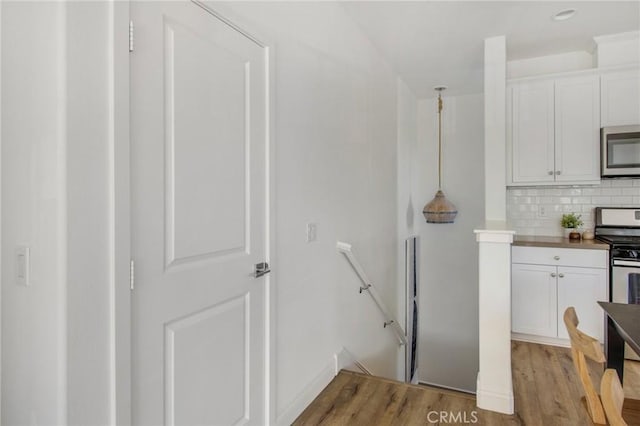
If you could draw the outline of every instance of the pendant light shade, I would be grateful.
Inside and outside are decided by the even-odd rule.
[[[424,206],[423,213],[427,223],[453,223],[458,212],[454,204],[447,199],[441,188],[442,186],[442,111],[443,105],[441,93],[447,87],[440,86],[435,88],[438,93],[438,173],[439,181],[438,190],[432,200]]]
[[[432,200],[424,206],[423,213],[427,223],[453,223],[458,212],[456,206],[447,199],[442,190],[438,190]]]

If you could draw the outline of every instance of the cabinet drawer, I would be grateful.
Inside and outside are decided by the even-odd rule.
[[[607,268],[607,250],[579,249],[552,248],[548,247],[530,247],[512,246],[512,263],[535,264],[545,265],[568,266],[598,268]]]

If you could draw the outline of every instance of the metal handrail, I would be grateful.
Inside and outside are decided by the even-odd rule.
[[[337,250],[343,254],[347,259],[363,284],[360,288],[360,294],[364,291],[368,292],[372,299],[383,315],[384,319],[383,327],[386,328],[388,326],[393,330],[398,340],[400,345],[407,345],[407,339],[402,329],[398,323],[390,314],[388,310],[382,301],[376,289],[365,273],[362,267],[353,254],[350,244],[338,241],[337,244]]]

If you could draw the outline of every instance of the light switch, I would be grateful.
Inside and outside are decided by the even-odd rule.
[[[317,240],[317,224],[315,223],[307,223],[307,242],[312,242]]]
[[[26,286],[30,286],[30,248],[25,246],[18,246],[16,250],[16,285]]]

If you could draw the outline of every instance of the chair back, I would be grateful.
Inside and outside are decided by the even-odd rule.
[[[583,388],[588,411],[592,421],[596,424],[606,424],[606,419],[602,404],[589,374],[588,366],[585,357],[602,364],[606,361],[606,357],[598,340],[580,331],[577,327],[579,323],[574,307],[568,307],[564,313],[563,319],[569,335],[571,344],[572,358]]]
[[[613,369],[607,369],[604,373],[601,382],[601,398],[603,407],[610,425],[613,426],[628,426],[622,416],[622,412],[624,400],[624,392],[616,371]]]

